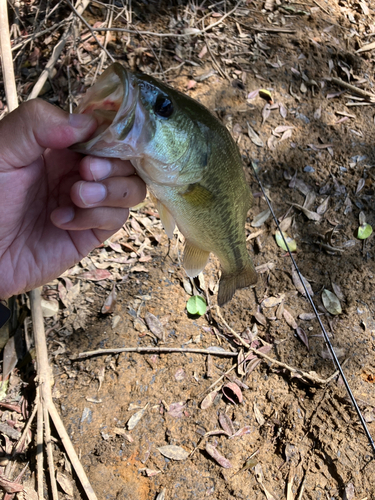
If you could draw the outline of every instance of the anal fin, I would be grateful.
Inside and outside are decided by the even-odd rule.
[[[162,224],[169,239],[173,239],[174,230],[176,225],[174,219],[172,215],[169,211],[155,196],[150,193],[151,198],[155,205],[158,211]]]
[[[190,242],[186,240],[184,254],[183,264],[186,272],[189,277],[194,277],[198,275],[202,271],[206,265],[209,257],[209,252],[203,250],[191,244]]]

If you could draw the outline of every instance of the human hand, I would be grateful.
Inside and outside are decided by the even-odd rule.
[[[78,262],[94,248],[122,227],[128,216],[128,208],[137,204],[145,197],[146,189],[142,180],[137,176],[130,162],[112,159],[85,157],[66,148],[73,144],[87,140],[96,128],[96,120],[86,115],[69,115],[60,109],[41,100],[37,99],[26,102],[0,122],[0,300],[15,294],[30,290],[55,278],[71,266]]]

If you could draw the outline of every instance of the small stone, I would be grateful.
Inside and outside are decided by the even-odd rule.
[[[146,331],[147,331],[147,327],[145,323],[140,318],[136,318],[134,321],[133,326],[134,324],[134,329],[139,332],[142,333]]]
[[[311,173],[315,171],[315,170],[312,166],[308,165],[307,164],[304,168],[304,172],[306,172]]]

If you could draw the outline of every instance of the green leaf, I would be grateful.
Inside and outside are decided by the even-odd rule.
[[[297,245],[296,246],[296,241],[288,236],[287,233],[283,232],[284,237],[286,241],[291,252],[292,252],[296,251]],[[281,234],[280,231],[276,231],[275,236],[276,241],[279,247],[281,247],[283,250],[288,251]]]
[[[373,231],[372,226],[366,223],[358,227],[358,229],[357,238],[362,240],[367,239],[372,233]]]
[[[202,297],[198,296],[193,296],[188,299],[187,304],[188,305],[186,305],[188,313],[192,315],[197,315],[201,316],[205,313],[207,309],[207,305],[205,301]]]
[[[338,315],[342,313],[342,310],[340,302],[336,295],[332,292],[328,290],[324,289],[322,293],[322,301],[324,306],[327,310],[329,312],[334,315]]]

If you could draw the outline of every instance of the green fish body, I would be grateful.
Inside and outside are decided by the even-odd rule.
[[[252,204],[252,196],[246,181],[238,149],[226,127],[201,104],[148,75],[131,73],[116,62],[107,69],[87,92],[77,109],[81,113],[94,113],[99,123],[97,131],[89,141],[73,146],[76,151],[96,156],[113,157],[130,160],[141,178],[145,181],[156,204],[167,235],[171,238],[176,224],[185,238],[184,267],[190,277],[196,276],[204,269],[211,251],[218,257],[222,270],[218,295],[218,305],[222,305],[231,299],[236,289],[255,284],[257,279],[255,270],[246,248],[245,223],[248,211]]]

